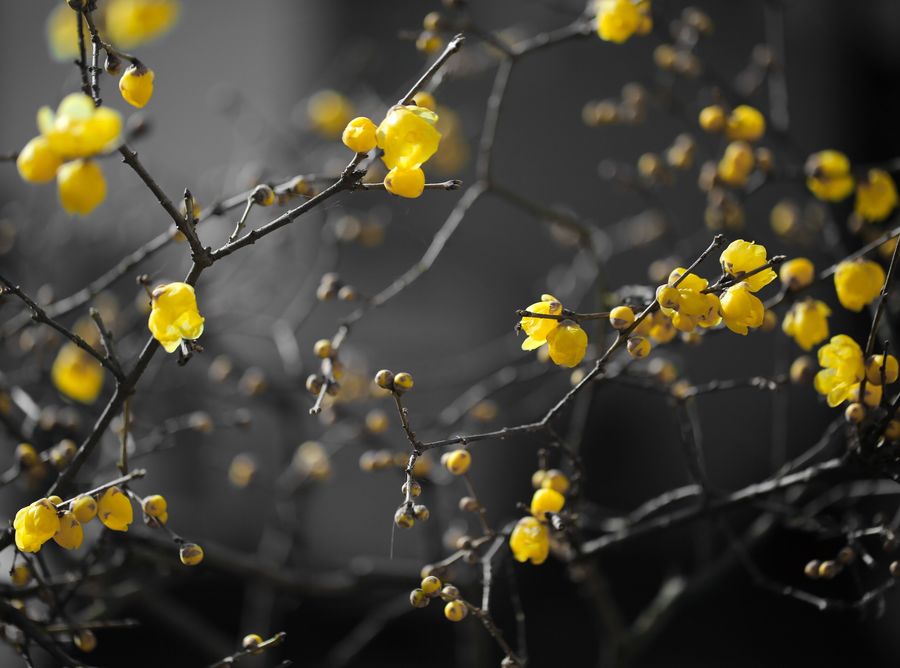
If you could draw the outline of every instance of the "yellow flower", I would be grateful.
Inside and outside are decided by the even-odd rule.
[[[76,549],[81,546],[83,539],[83,528],[72,511],[66,511],[59,520],[60,526],[59,530],[54,534],[53,538],[56,543],[65,549]]]
[[[648,334],[656,343],[668,343],[677,336],[678,332],[670,318],[665,315],[662,311],[656,311],[651,318],[651,327]],[[722,319],[718,315],[718,299],[716,299],[716,306],[715,313],[717,324]]]
[[[752,292],[746,282],[741,282],[726,289],[720,299],[722,317],[726,326],[732,331],[745,336],[750,328],[757,328],[762,325],[765,311],[763,304]]]
[[[762,137],[766,128],[764,115],[755,108],[747,105],[739,105],[733,109],[726,122],[725,128],[726,136],[731,140],[736,140],[755,141]]]
[[[853,191],[854,183],[853,177],[850,173],[850,163],[846,155],[840,152],[832,150],[826,150],[811,155],[807,160],[805,167],[807,178],[807,186],[817,198],[826,201],[839,201],[845,198]]]
[[[407,198],[416,198],[420,196],[424,190],[425,180],[425,176],[423,170],[418,167],[409,169],[403,168],[398,166],[389,171],[384,180],[385,189],[392,194]]]
[[[547,335],[558,325],[558,321],[552,318],[522,317],[520,321],[520,326],[527,336],[521,345],[522,350],[535,350],[546,343]],[[540,302],[532,303],[526,310],[534,313],[554,315],[561,315],[563,308],[561,302],[551,295],[543,294]]]
[[[155,74],[153,70],[142,66],[131,65],[124,73],[120,79],[119,84],[119,90],[124,100],[129,104],[137,108],[143,108],[149,101],[153,95]]]
[[[129,49],[160,37],[169,31],[176,22],[180,11],[180,3],[176,0],[107,0],[106,15],[106,34],[113,44],[124,49]]]
[[[114,486],[106,490],[100,498],[98,506],[98,515],[100,520],[107,528],[117,531],[126,531],[133,520],[133,508],[127,495],[120,489]]]
[[[331,90],[324,90],[318,92],[311,97],[307,104],[307,112],[313,128],[322,135],[331,138],[339,137],[353,116],[353,107],[347,98],[338,92]]]
[[[719,132],[725,127],[726,121],[725,110],[719,105],[712,105],[702,109],[699,115],[698,121],[701,128],[707,132],[714,133]]]
[[[549,553],[549,532],[547,526],[532,516],[527,516],[520,519],[511,533],[509,541],[510,548],[515,559],[520,562],[530,561],[534,565],[542,564],[546,560]]]
[[[727,147],[717,167],[717,175],[724,183],[734,186],[743,186],[754,167],[755,160],[751,145],[744,141],[732,141]]]
[[[67,213],[85,216],[89,214],[104,201],[107,191],[106,181],[100,166],[93,160],[75,160],[62,165],[57,172],[57,189],[60,202]]]
[[[442,136],[435,127],[438,117],[436,113],[428,109],[414,105],[396,105],[390,109],[385,118],[376,129],[377,146],[385,151],[382,160],[389,169],[397,167],[404,169],[420,168],[437,150]]]
[[[151,333],[167,352],[171,353],[178,349],[183,339],[194,340],[200,337],[204,328],[204,318],[199,314],[194,288],[187,283],[176,282],[157,287],[152,294],[152,307],[148,324]]]
[[[357,117],[350,121],[345,128],[342,135],[342,141],[348,148],[357,153],[367,153],[376,147],[376,126],[368,117]]]
[[[107,107],[95,108],[92,98],[82,93],[72,93],[63,99],[55,112],[47,106],[40,108],[37,115],[37,124],[41,133],[46,139],[52,149],[64,159],[87,157],[110,149],[119,141],[122,125],[121,117],[118,112]]]
[[[204,554],[202,547],[194,543],[184,543],[179,550],[179,558],[184,565],[193,566],[200,564],[203,560]]]
[[[900,366],[896,357],[892,355],[888,354],[886,360],[884,354],[880,354],[869,357],[866,363],[866,376],[869,383],[881,385],[883,380],[885,384],[891,384],[897,381],[900,370]],[[882,380],[882,373],[884,377]]]
[[[815,375],[814,384],[816,391],[826,396],[829,407],[835,407],[842,403],[849,398],[853,387],[857,387],[865,372],[862,350],[853,339],[845,335],[836,335],[830,339],[829,343],[821,347],[818,352],[818,362],[823,368]]]
[[[883,220],[894,210],[898,202],[898,195],[896,187],[890,174],[881,169],[872,169],[868,171],[867,180],[861,182],[857,185],[855,205],[854,209],[857,215],[867,221],[876,222]]]
[[[794,304],[785,316],[782,325],[783,330],[787,335],[792,337],[800,347],[807,351],[825,339],[829,337],[828,318],[831,314],[829,307],[822,301],[809,299]]]
[[[561,492],[549,487],[543,487],[534,492],[530,506],[530,511],[534,517],[540,520],[544,520],[546,513],[558,513],[563,507],[565,503],[565,498]]]
[[[597,23],[597,32],[599,37],[604,40],[619,43],[625,42],[641,28],[642,20],[647,14],[641,11],[637,5],[630,0],[600,0],[596,3]]]
[[[51,378],[56,388],[64,395],[76,401],[86,404],[91,404],[95,402],[102,388],[104,379],[104,370],[97,360],[73,343],[67,343],[59,351],[51,368]]]
[[[52,538],[60,528],[60,521],[55,507],[48,499],[43,498],[19,510],[16,515],[13,524],[15,531],[15,541],[18,548],[24,552],[37,552],[43,544]]]
[[[72,504],[72,511],[77,519],[81,524],[85,524],[95,518],[98,512],[98,505],[96,500],[90,496],[80,496]]]
[[[839,264],[834,275],[834,282],[839,301],[846,309],[858,312],[880,294],[885,278],[885,274],[880,264],[873,261],[859,259],[854,261],[844,261]]]
[[[557,365],[571,368],[576,366],[583,360],[587,346],[587,335],[578,324],[570,320],[563,320],[547,334],[547,340],[550,358]]]
[[[432,93],[425,91],[419,91],[413,96],[413,100],[417,106],[423,107],[436,112],[437,105],[436,101]]]
[[[790,290],[799,290],[811,285],[815,278],[815,269],[813,264],[808,258],[797,258],[784,262],[781,266],[779,272],[779,276],[783,284]]]
[[[739,239],[734,241],[721,253],[720,260],[723,272],[731,276],[739,278],[744,274],[759,268],[767,263],[767,254],[764,246]],[[756,292],[777,278],[777,274],[770,267],[749,277],[744,281],[752,292]]]
[[[167,502],[164,496],[158,495],[152,495],[144,499],[142,506],[143,511],[146,515],[155,519],[162,524],[166,524],[168,519]]]
[[[463,475],[468,471],[471,465],[471,455],[468,450],[462,449],[457,449],[451,452],[447,453],[441,457],[442,463],[448,471],[454,475]]]
[[[17,158],[16,162],[19,173],[23,180],[34,183],[43,183],[51,181],[55,176],[58,168],[62,165],[62,160],[58,153],[52,149],[49,141],[44,136],[39,136],[30,140],[20,152]]]
[[[79,15],[64,2],[60,2],[51,12],[47,19],[46,28],[46,34],[52,57],[58,61],[70,61],[79,56],[78,46],[79,42],[77,36]],[[90,44],[90,37],[86,24],[82,22],[81,28],[86,44]]]
[[[719,300],[714,294],[702,292],[708,288],[708,281],[690,272],[675,288],[675,283],[680,279],[686,270],[680,267],[672,271],[667,284],[657,288],[657,299],[661,307],[660,312],[671,320],[672,326],[679,331],[691,332],[698,326],[709,327],[717,325],[720,321],[719,310]],[[646,332],[635,330],[637,334],[648,335],[653,331],[652,324]],[[669,335],[662,331],[663,337]]]

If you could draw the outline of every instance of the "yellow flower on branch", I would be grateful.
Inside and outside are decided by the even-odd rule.
[[[728,275],[744,281],[752,292],[756,292],[777,278],[776,272],[770,268],[758,272],[743,280],[742,275],[755,270],[763,266],[768,262],[765,246],[739,239],[730,243],[720,256],[722,271]]]
[[[884,271],[879,263],[868,260],[859,259],[852,261],[844,261],[839,264],[834,275],[834,284],[840,304],[849,310],[858,312],[880,294],[885,278]]]
[[[129,498],[122,490],[115,486],[106,490],[100,498],[98,505],[98,516],[100,520],[107,528],[117,531],[126,531],[133,520],[133,509]]]
[[[863,219],[870,222],[878,222],[888,217],[897,205],[898,201],[898,193],[894,182],[889,173],[881,169],[869,169],[867,179],[858,183],[856,191],[856,198],[854,208],[855,213]]]
[[[520,519],[511,533],[509,541],[510,548],[515,559],[520,562],[530,561],[534,565],[542,564],[547,558],[549,554],[549,532],[547,526],[534,517],[527,516]]]
[[[18,549],[24,552],[36,552],[60,530],[60,520],[55,506],[47,499],[43,498],[19,510],[16,515],[13,524],[15,531],[15,542]]]
[[[806,161],[805,168],[807,179],[807,186],[816,197],[824,201],[836,202],[845,199],[854,189],[854,179],[850,171],[850,162],[846,155],[838,151],[832,150],[825,150],[811,155]]]
[[[765,311],[763,304],[752,292],[747,282],[741,282],[726,289],[720,298],[721,314],[725,324],[731,331],[745,336],[751,328],[755,329],[762,325]]]
[[[66,511],[59,520],[61,526],[52,539],[59,545],[65,549],[76,549],[81,546],[83,539],[83,529],[75,514],[71,511]]]
[[[520,321],[520,326],[527,336],[522,345],[522,350],[534,350],[545,344],[549,333],[558,326],[559,321],[553,318],[546,318],[523,316]],[[527,306],[527,311],[538,314],[561,315],[563,308],[562,303],[551,294],[543,294],[540,301]]]
[[[64,395],[80,403],[91,404],[95,402],[102,388],[104,379],[104,372],[102,367],[96,359],[73,343],[67,343],[59,351],[51,368],[51,379],[58,390]]]
[[[785,316],[782,325],[783,330],[787,335],[792,337],[801,348],[809,350],[829,336],[828,318],[831,314],[831,310],[823,301],[808,299],[794,304]]]
[[[177,282],[157,287],[152,294],[152,306],[148,324],[151,333],[167,352],[171,353],[178,349],[183,340],[195,340],[202,335],[204,327],[204,318],[199,314],[194,288],[187,283]]]
[[[829,343],[821,347],[818,352],[818,362],[823,368],[815,375],[814,384],[816,391],[826,396],[829,407],[835,407],[847,400],[864,376],[865,370],[862,351],[859,345],[853,339],[846,335],[840,334],[831,338]]]
[[[548,349],[551,360],[557,365],[571,368],[577,366],[583,359],[585,355],[588,341],[586,333],[577,323],[571,320],[563,320],[547,334]]]
[[[649,33],[652,27],[649,2],[645,1],[635,3],[631,0],[600,0],[596,3],[597,27],[597,35],[604,40],[622,44],[635,34],[643,35]]]
[[[87,157],[112,149],[119,142],[122,126],[121,115],[116,111],[107,107],[96,108],[90,96],[81,93],[71,93],[63,99],[55,112],[48,106],[41,107],[37,114],[37,126],[48,142],[50,147],[65,160]]]

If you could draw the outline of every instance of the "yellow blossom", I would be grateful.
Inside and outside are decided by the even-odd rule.
[[[148,103],[152,96],[154,87],[155,74],[153,70],[142,66],[131,65],[123,74],[119,82],[119,90],[124,100],[129,104],[137,108],[142,108]]]
[[[534,492],[530,506],[530,511],[534,517],[540,520],[544,520],[547,513],[558,513],[563,507],[565,503],[565,498],[562,493],[550,487],[543,487]]]
[[[97,398],[102,388],[104,379],[104,370],[97,360],[73,343],[66,343],[59,351],[51,368],[51,378],[56,388],[64,395],[76,401],[86,404],[92,404]]]
[[[667,284],[657,288],[657,299],[661,307],[660,312],[670,319],[673,327],[681,332],[691,332],[698,326],[709,327],[717,325],[720,321],[719,310],[719,299],[711,293],[704,293],[708,286],[708,281],[690,272],[682,279],[685,269],[680,267],[672,271]],[[649,335],[652,331],[652,323],[646,332],[635,330],[638,335]],[[668,335],[663,331],[657,331],[664,337]],[[674,286],[679,281],[677,288]]]
[[[76,549],[81,546],[83,539],[83,528],[72,511],[66,511],[59,520],[60,527],[53,537],[54,540],[57,544],[66,549]]]
[[[808,258],[797,258],[787,261],[782,264],[779,270],[779,277],[784,285],[791,290],[799,290],[811,285],[815,278],[815,269],[813,264]]]
[[[826,150],[811,155],[807,160],[805,167],[807,178],[807,186],[817,198],[826,201],[839,201],[845,198],[853,191],[854,179],[850,172],[850,163],[846,155],[840,152],[832,150]]]
[[[868,382],[876,385],[889,384],[896,382],[900,373],[900,367],[895,356],[888,354],[886,357],[882,354],[870,356],[866,363],[866,375]]]
[[[160,37],[169,31],[176,22],[180,11],[180,2],[176,0],[106,0],[106,34],[114,45],[125,49],[129,49]]]
[[[829,331],[827,318],[831,315],[831,310],[823,301],[808,299],[794,304],[785,316],[782,325],[783,330],[787,335],[792,337],[800,347],[807,351],[828,337]]]
[[[867,221],[876,222],[883,220],[894,210],[898,202],[898,194],[894,181],[888,172],[876,168],[868,171],[867,180],[861,182],[857,185],[854,211],[862,218]]]
[[[318,92],[311,97],[307,104],[307,112],[313,128],[322,135],[331,138],[339,137],[353,116],[353,107],[349,100],[341,94],[332,90],[324,90]]]
[[[725,128],[726,136],[731,140],[736,140],[755,141],[761,138],[765,131],[765,119],[761,112],[753,107],[746,105],[739,105],[733,109],[726,122]]]
[[[368,117],[357,117],[350,121],[346,126],[342,135],[342,143],[356,153],[367,153],[376,147],[376,126]]]
[[[530,317],[526,316],[520,319],[520,327],[526,333],[527,337],[522,344],[522,350],[535,350],[546,343],[547,336],[558,324],[558,320],[551,318]],[[551,295],[543,294],[540,302],[533,303],[525,310],[534,313],[553,315],[561,315],[563,308],[561,302]]]
[[[774,280],[777,276],[774,270],[768,268],[744,279],[740,279],[742,275],[764,266],[768,262],[765,246],[739,239],[734,241],[721,253],[720,260],[723,272],[744,281],[752,292],[756,292]]]
[[[385,177],[383,182],[386,190],[392,194],[407,198],[416,198],[420,196],[424,190],[425,182],[425,176],[423,170],[417,167],[409,169],[397,166],[391,169]]]
[[[151,333],[167,352],[171,353],[178,349],[183,339],[194,340],[200,337],[204,328],[204,318],[199,314],[194,288],[187,283],[177,282],[157,287],[152,294],[152,307],[148,323]]]
[[[858,312],[880,294],[885,278],[885,274],[880,264],[873,261],[859,259],[852,261],[844,261],[839,264],[834,275],[834,282],[839,301],[846,309]]]
[[[829,343],[821,347],[818,352],[818,362],[823,368],[816,374],[814,382],[815,389],[821,394],[827,396],[827,402],[830,407],[835,407],[847,400],[854,386],[857,386],[865,373],[862,350],[856,342],[848,336],[841,334],[832,337]]]
[[[100,498],[98,505],[98,515],[100,520],[107,528],[117,531],[126,531],[133,520],[133,508],[127,495],[119,488],[114,486],[106,490]]]
[[[587,346],[587,335],[577,323],[571,320],[563,320],[547,334],[547,340],[550,358],[557,365],[571,368],[576,366],[583,360]]]
[[[78,24],[79,20],[79,14],[71,9],[65,2],[59,2],[47,18],[46,33],[48,44],[53,58],[58,61],[70,61],[79,56]],[[82,21],[81,30],[86,44],[90,44],[90,36],[86,24]]]
[[[75,499],[72,505],[72,511],[77,519],[81,524],[85,524],[95,518],[98,512],[98,505],[96,500],[91,496],[82,496]]]
[[[641,34],[645,33],[643,26],[645,19],[649,19],[648,3],[637,4],[629,0],[600,0],[596,3],[597,25],[597,34],[602,40],[623,43],[636,33]]]
[[[717,175],[724,183],[734,186],[743,186],[754,167],[755,160],[752,148],[746,141],[733,141],[727,146],[723,155],[717,166]]]
[[[18,549],[24,552],[37,552],[43,544],[52,538],[60,528],[60,521],[55,507],[48,499],[43,498],[19,510],[16,515],[13,524],[15,531],[15,542]]]
[[[94,160],[73,160],[62,165],[57,172],[57,189],[60,202],[67,213],[85,216],[89,214],[105,200],[107,190],[106,181],[100,166]]]
[[[546,560],[549,553],[549,532],[547,526],[534,517],[527,516],[520,519],[511,533],[509,541],[510,548],[515,559],[520,562],[530,561],[534,565],[542,564]]]
[[[87,157],[113,148],[120,138],[122,123],[120,113],[107,107],[97,108],[90,97],[82,93],[72,93],[63,99],[55,112],[47,106],[40,108],[37,115],[37,124],[41,133],[46,139],[52,149],[64,159]]]
[[[43,183],[51,181],[55,177],[57,170],[62,165],[62,159],[57,152],[53,150],[48,140],[42,136],[38,136],[29,141],[20,152],[16,161],[18,171],[23,180],[34,183]]]
[[[438,117],[436,113],[426,108],[415,105],[396,105],[390,109],[385,118],[378,126],[376,132],[376,145],[384,151],[382,159],[385,165],[390,169],[397,167],[404,169],[413,169],[421,167],[437,150],[442,136],[435,127]]]
[[[757,328],[762,325],[765,311],[763,304],[752,292],[746,282],[741,282],[728,288],[720,297],[721,313],[725,325],[732,331],[745,336],[750,328]]]

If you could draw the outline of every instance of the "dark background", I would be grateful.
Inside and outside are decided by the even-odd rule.
[[[393,618],[350,666],[496,665],[500,658],[476,621],[451,626],[435,608],[415,612],[403,602],[422,564],[446,554],[434,537],[455,520],[459,485],[443,479],[426,491],[435,527],[392,536],[391,518],[399,498],[400,475],[360,473],[356,460],[367,447],[404,448],[397,419],[380,439],[359,434],[358,421],[371,407],[391,408],[383,399],[342,408],[342,431],[306,416],[311,401],[301,382],[313,365],[312,342],[331,335],[348,305],[328,302],[295,323],[322,272],[322,231],[347,213],[385,225],[386,242],[378,248],[340,247],[339,273],[365,294],[374,294],[417,260],[459,195],[432,191],[416,201],[396,200],[381,192],[343,195],[271,238],[205,274],[197,291],[207,323],[203,355],[182,369],[171,358],[155,360],[135,399],[139,439],[166,418],[205,409],[218,425],[212,435],[177,434],[173,448],[146,461],[151,474],[134,488],[168,496],[172,527],[189,538],[249,555],[270,571],[359,577],[351,589],[333,596],[297,591],[205,566],[188,572],[169,560],[152,568],[136,557],[124,564],[125,578],[106,604],[111,615],[138,618],[139,629],[103,632],[92,662],[102,665],[199,665],[231,650],[245,633],[287,631],[289,641],[266,661],[289,657],[301,666],[336,665],[352,628],[375,615]],[[148,169],[172,197],[189,185],[202,204],[246,187],[255,180],[339,169],[346,160],[344,148],[304,133],[305,98],[323,86],[341,90],[374,118],[418,76],[427,59],[397,33],[415,29],[437,2],[274,1],[243,3],[191,0],[171,35],[138,51],[157,74],[156,96],[146,112],[153,131],[136,145]],[[546,291],[572,292],[566,278],[574,252],[551,241],[545,226],[490,196],[474,208],[429,275],[354,329],[347,352],[361,376],[383,367],[412,371],[417,388],[407,397],[412,419],[427,439],[482,427],[466,421],[452,430],[424,428],[443,406],[481,377],[505,364],[529,362],[512,332],[515,311]],[[617,96],[624,83],[658,81],[651,55],[656,36],[617,46],[586,38],[545,52],[516,66],[494,151],[500,181],[548,205],[563,205],[605,227],[645,210],[647,203],[597,176],[603,159],[632,165],[642,151],[661,151],[686,125],[660,106],[651,105],[646,122],[633,126],[588,129],[580,120],[585,101]],[[791,141],[800,156],[826,147],[844,150],[856,164],[885,160],[898,155],[900,7],[896,2],[793,0],[783,10]],[[894,665],[898,654],[896,601],[889,595],[884,612],[826,613],[756,588],[746,571],[734,563],[683,604],[637,661],[639,666]],[[0,268],[32,292],[46,285],[58,296],[74,291],[169,224],[135,175],[111,160],[104,164],[111,196],[90,218],[73,221],[60,210],[52,187],[23,184],[10,164],[0,171],[0,217],[15,229],[15,245],[0,257]],[[589,500],[599,507],[624,512],[659,492],[689,482],[676,441],[677,424],[663,399],[630,388],[598,386],[582,438]],[[833,415],[806,386],[787,389],[787,432],[773,437],[773,398],[761,393],[711,395],[699,404],[710,479],[721,489],[734,489],[770,475],[778,442],[794,455],[813,444]],[[0,27],[1,148],[18,148],[34,134],[34,111],[78,87],[77,69],[47,57],[43,29],[52,2],[18,2],[7,5]],[[593,611],[554,560],[541,567],[515,566],[527,615],[532,666],[593,665],[600,643]],[[606,552],[598,561],[628,619],[639,613],[668,575],[702,573],[729,545],[702,523]],[[744,338],[725,335],[665,353],[692,382],[781,372],[800,351],[778,331]],[[496,524],[516,516],[515,503],[528,499],[537,442],[524,437],[474,446],[473,479]],[[716,32],[698,50],[708,68],[731,78],[746,65],[752,47],[764,40],[764,2],[708,2]],[[479,25],[523,37],[565,24],[581,9],[574,2],[472,2]],[[829,595],[841,593],[841,583],[810,583],[799,577],[804,562],[838,548],[781,529],[753,552],[766,575]],[[447,80],[436,96],[459,113],[471,145],[475,146],[494,65],[474,40],[463,53],[468,70]],[[270,487],[300,442],[324,435],[335,449],[332,479],[276,503]],[[674,250],[687,260],[709,242],[702,220],[704,201],[693,172],[659,195],[684,244]],[[767,213],[778,197],[808,200],[798,183],[774,184],[746,203],[746,229],[740,234],[778,252],[831,262],[827,251],[773,239]],[[495,426],[519,424],[542,414],[568,388],[568,373],[560,370],[501,393]],[[611,258],[604,268],[610,286],[648,282],[647,265],[674,251],[664,240]],[[251,366],[264,371],[270,388],[257,398],[243,395],[234,379],[211,386],[205,371],[216,354],[229,354],[240,373]],[[272,342],[272,324],[280,317],[295,325],[305,371],[287,373]],[[259,482],[242,491],[228,484],[225,470],[237,452],[252,452],[261,466]],[[186,270],[186,248],[175,245],[142,268],[156,280],[178,278]],[[0,360],[4,373],[23,376],[34,358],[7,341]],[[677,83],[676,92],[692,115],[709,100],[708,88]],[[831,330],[863,337],[867,322],[836,308]],[[28,385],[42,406],[63,404],[42,375]],[[0,499],[9,516],[33,496],[27,489],[5,488]],[[123,311],[133,307],[138,291],[128,276],[113,289]],[[657,26],[678,15],[685,3],[656,2]],[[500,627],[512,629],[501,581],[494,598]],[[262,537],[274,518],[294,534],[290,543]],[[122,336],[124,350],[134,352],[144,336],[138,322]],[[226,426],[239,407],[254,418],[246,430]],[[224,239],[231,228],[229,219],[210,223],[209,239]],[[103,78],[106,99],[124,112],[111,79]],[[108,436],[101,466],[115,460],[115,437]],[[849,211],[838,205],[831,210],[841,229]],[[470,163],[449,176],[473,180]],[[78,409],[85,426],[100,409]],[[746,526],[751,515],[735,514],[734,527]],[[829,285],[816,292],[837,306]],[[0,321],[18,309],[5,304]],[[13,443],[1,438],[10,461]]]

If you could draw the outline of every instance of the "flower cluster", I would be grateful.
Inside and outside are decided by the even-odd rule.
[[[83,542],[83,525],[98,517],[107,528],[117,531],[126,531],[133,520],[133,512],[129,497],[120,489],[114,486],[106,489],[98,499],[90,495],[84,495],[67,502],[56,496],[40,499],[19,510],[14,518],[15,543],[22,552],[37,552],[51,538],[64,549],[77,549]]]
[[[836,407],[845,401],[860,402],[872,407],[879,406],[882,397],[883,385],[896,382],[898,375],[898,361],[893,355],[874,355],[865,361],[862,349],[851,337],[841,334],[831,338],[829,343],[821,347],[818,352],[818,361],[823,368],[816,374],[814,382],[815,389],[821,394],[826,396],[829,407]],[[860,386],[865,377],[865,392],[861,401],[859,396]]]
[[[28,142],[20,152],[17,161],[18,172],[25,181],[44,184],[56,177],[60,202],[69,214],[87,215],[105,199],[107,187],[102,171],[92,157],[114,148],[120,140],[122,121],[119,112],[106,108],[96,108],[92,99],[82,93],[73,93],[64,98],[55,112],[47,106],[38,111],[37,122],[41,134]]]
[[[879,168],[869,169],[865,175],[865,179],[857,181],[851,171],[851,163],[846,155],[836,150],[824,150],[809,156],[805,165],[808,187],[816,197],[824,201],[835,202],[845,199],[855,190],[856,196],[854,207],[854,212],[861,220],[873,223],[883,221],[894,211],[898,203],[898,192],[893,179],[887,171]]]
[[[596,28],[598,36],[604,40],[622,44],[636,34],[641,35],[648,35],[653,27],[650,4],[649,0],[640,0],[636,2],[629,0],[597,0],[595,8],[596,12]]]
[[[537,488],[532,497],[529,509],[532,515],[520,518],[510,535],[509,545],[515,559],[520,562],[530,561],[534,566],[543,563],[549,555],[550,539],[548,524],[548,514],[559,513],[565,505],[565,494],[569,488],[569,480],[561,471],[555,470],[544,471],[539,469],[532,478],[532,483]]]
[[[181,345],[183,340],[196,340],[202,335],[204,327],[204,319],[199,313],[194,288],[187,283],[177,282],[157,287],[152,293],[152,303],[148,326],[153,336],[163,347],[169,353],[176,351]]]
[[[419,587],[411,591],[409,599],[412,606],[418,608],[425,608],[432,599],[441,598],[445,603],[443,614],[450,621],[457,622],[462,620],[468,615],[469,606],[461,597],[459,589],[450,583],[444,583],[436,575],[427,575],[422,579]]]
[[[520,321],[519,326],[527,336],[521,346],[523,350],[535,350],[547,343],[550,359],[559,366],[576,367],[584,358],[588,343],[587,335],[576,321],[565,318],[523,316]],[[551,295],[543,294],[540,301],[530,305],[526,310],[532,313],[560,317],[564,310],[561,302]]]
[[[393,106],[377,128],[369,118],[359,117],[350,121],[344,130],[342,140],[345,145],[358,154],[367,153],[377,147],[383,151],[382,159],[389,171],[384,180],[385,188],[394,195],[415,199],[424,191],[425,176],[421,166],[436,153],[441,139],[441,134],[435,126],[439,118],[434,111],[424,106],[412,104]]]
[[[799,346],[805,350],[809,350],[829,337],[828,316],[832,315],[830,308],[821,300],[807,299],[796,303],[792,306],[785,316],[782,325],[784,333],[792,337]]]

